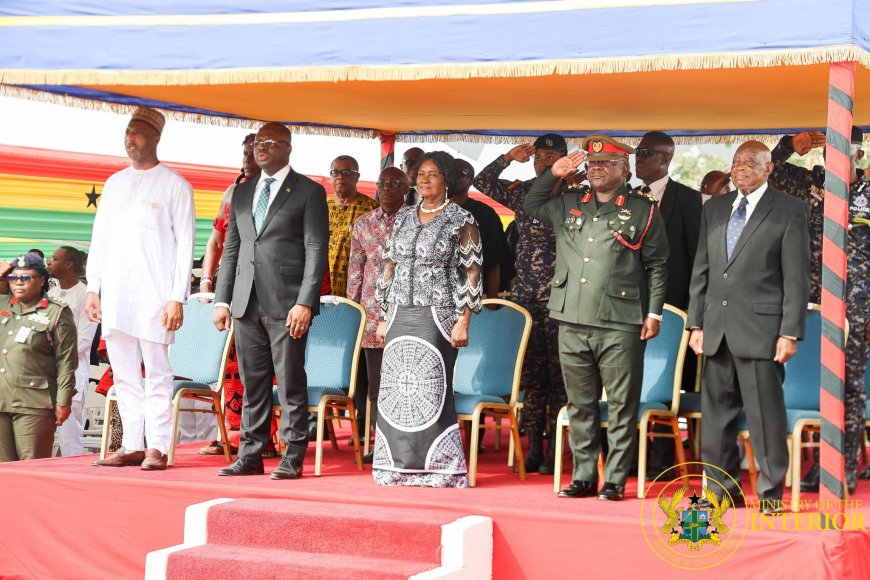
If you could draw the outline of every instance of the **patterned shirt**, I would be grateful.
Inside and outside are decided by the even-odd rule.
[[[418,206],[401,208],[398,213],[384,255],[384,260],[376,291],[376,299],[386,311],[393,305],[446,307],[454,309],[455,315],[462,315],[467,308],[478,313],[482,304],[482,245],[479,231],[471,214],[454,203],[449,203],[447,207],[427,223],[421,224],[417,211]]]
[[[809,228],[811,248],[811,301],[818,304],[821,300],[822,250],[824,221],[825,169],[822,165],[809,170],[786,162],[793,153],[792,142],[790,135],[782,138],[772,152],[774,167],[769,180],[775,187],[788,194],[803,200],[810,206]],[[847,285],[861,288],[858,294],[866,300],[870,291],[868,279],[868,270],[870,270],[870,227],[853,225],[847,240]],[[851,186],[849,192],[849,219],[851,223],[854,218],[870,219],[870,183],[864,173],[860,171],[860,176]]]
[[[342,297],[346,296],[346,291],[351,239],[354,224],[358,218],[379,206],[375,200],[359,193],[348,205],[338,205],[335,201],[335,195],[327,197],[327,203],[329,215],[329,232],[328,263],[333,294]]]
[[[519,303],[531,303],[546,302],[549,298],[549,288],[554,274],[556,251],[555,235],[553,229],[526,214],[523,208],[526,196],[535,180],[518,181],[507,185],[498,178],[510,163],[500,156],[481,171],[473,181],[474,187],[483,194],[514,211],[518,238],[516,250],[516,274],[511,283],[512,298]]]
[[[366,312],[366,323],[362,343],[362,348],[382,348],[382,344],[377,340],[376,333],[380,306],[375,298],[375,289],[387,241],[397,214],[389,215],[379,207],[357,219],[353,229],[348,270],[347,297],[363,306]]]

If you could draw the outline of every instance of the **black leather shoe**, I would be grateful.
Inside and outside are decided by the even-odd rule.
[[[264,466],[262,460],[258,460],[242,458],[238,458],[230,465],[219,470],[217,475],[224,476],[236,476],[259,475],[264,475]]]
[[[800,491],[805,493],[818,492],[820,488],[820,470],[818,464],[814,464],[800,482]]]
[[[598,500],[621,501],[624,497],[624,485],[619,485],[611,483],[605,482],[598,495]]]
[[[856,493],[857,487],[857,473],[858,472],[854,471],[846,474],[845,478],[848,491],[849,495],[852,496]]]
[[[363,464],[372,464],[373,462],[373,457],[374,453],[373,452],[369,452],[368,454],[363,455],[362,460]]]
[[[786,512],[786,508],[781,498],[767,498],[759,500],[759,511],[761,515],[779,515]]]
[[[868,467],[858,475],[858,478],[864,480],[870,480],[870,467]]]
[[[282,460],[278,466],[271,474],[271,479],[275,480],[294,479],[299,479],[302,475],[302,464],[295,464],[285,457]]]
[[[597,481],[589,481],[575,480],[557,494],[560,497],[575,498],[592,497],[597,494]]]
[[[741,494],[735,492],[731,494],[731,507],[738,508],[743,508],[746,506],[745,499]],[[708,509],[714,506],[710,503],[705,497],[698,502],[698,506],[701,508]],[[721,505],[721,498],[718,499]]]

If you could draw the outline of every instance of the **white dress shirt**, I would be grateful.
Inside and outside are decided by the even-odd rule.
[[[646,187],[650,187],[650,195],[654,196],[657,201],[661,202],[665,192],[665,190],[669,181],[670,177],[666,174],[665,176],[651,183]]]
[[[746,221],[743,223],[748,223],[749,220],[753,212],[761,198],[768,188],[768,184],[765,182],[762,186],[745,196],[747,201],[746,212]],[[742,193],[738,189],[738,194],[737,196],[732,204],[732,208],[731,215],[733,215],[740,203],[742,198],[744,197]]]
[[[261,171],[256,186],[252,202],[252,215],[256,212],[257,203],[266,178],[273,178],[276,180],[270,184],[270,195],[267,207],[267,212],[275,198],[279,189],[289,174],[290,168],[289,164],[271,176],[266,174],[265,170]]]

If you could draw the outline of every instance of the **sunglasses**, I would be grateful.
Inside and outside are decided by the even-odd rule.
[[[267,139],[260,141],[256,140],[251,143],[251,145],[254,149],[258,149],[261,146],[265,148],[271,148],[275,146],[279,143],[290,145],[289,141]]]
[[[636,149],[635,153],[637,157],[641,157],[645,158],[650,157],[656,154],[663,154],[667,152],[652,149],[650,148],[640,148]]]
[[[376,186],[379,188],[398,188],[405,183],[397,179],[392,180],[382,180],[376,181]]]
[[[26,284],[30,283],[35,276],[28,274],[17,275],[11,274],[6,277],[10,284],[15,284],[19,283]]]
[[[354,175],[358,175],[359,171],[351,169],[332,169],[329,173],[330,176],[335,177],[341,176],[350,177]]]

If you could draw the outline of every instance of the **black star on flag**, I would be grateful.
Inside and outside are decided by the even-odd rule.
[[[102,195],[95,192],[95,186],[92,186],[92,192],[84,194],[88,197],[88,203],[86,207],[94,206],[96,209],[97,205],[97,199]]]

